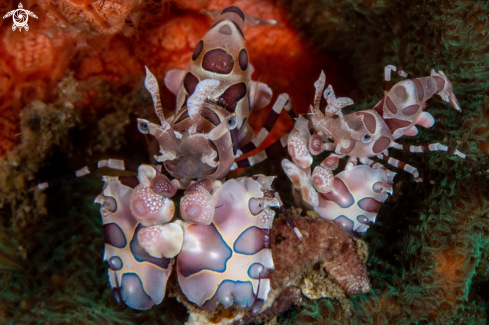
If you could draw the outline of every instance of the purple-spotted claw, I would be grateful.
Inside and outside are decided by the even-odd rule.
[[[209,225],[212,221],[215,211],[215,206],[214,201],[212,196],[207,189],[203,186],[193,186],[193,190],[189,191],[187,190],[180,203],[180,210],[182,218],[189,223],[205,225]]]
[[[301,116],[297,120],[294,128],[289,135],[288,140],[288,151],[292,159],[295,164],[302,168],[308,168],[312,163],[312,157],[309,151],[309,142],[310,134],[308,128],[308,120],[307,120]]]
[[[309,150],[312,155],[317,155],[324,151],[323,144],[323,138],[318,134],[313,134],[310,139],[309,144]]]
[[[172,200],[162,195],[157,194],[149,187],[139,184],[134,190],[130,199],[130,209],[133,216],[144,226],[148,226],[166,223],[170,221],[173,217],[175,212],[175,206]]]
[[[167,258],[173,258],[180,252],[183,242],[183,229],[179,224],[173,223],[152,226],[143,228],[138,232],[137,238],[140,245],[142,247],[152,256],[158,258],[166,257]]]
[[[175,207],[173,201],[165,196],[171,194],[174,185],[164,176],[157,173],[153,167],[146,165],[141,165],[138,169],[138,179],[140,184],[135,188],[131,196],[129,203],[130,210],[135,219],[145,226],[151,226],[168,222],[174,217]],[[154,191],[157,189],[160,193]]]
[[[154,193],[167,197],[173,197],[178,189],[179,187],[178,182],[179,181],[175,180],[170,181],[165,175],[157,174],[150,182],[150,186]]]
[[[331,170],[332,169],[325,168],[321,166],[316,166],[313,171],[312,176],[312,178],[314,186],[319,193],[327,193],[331,191],[333,184],[334,175],[333,174]]]

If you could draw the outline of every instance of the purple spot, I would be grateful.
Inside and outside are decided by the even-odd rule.
[[[312,154],[316,155],[320,153],[322,150],[323,141],[322,137],[318,134],[314,134],[311,136],[310,143],[310,149],[312,153]]]
[[[232,255],[232,251],[223,239],[214,224],[206,225],[197,225],[193,224],[188,226],[184,240],[184,244],[177,260],[177,266],[180,274],[186,277],[204,270],[210,270],[222,273],[226,270],[226,262]],[[186,249],[186,246],[199,247],[199,250],[191,249]]]
[[[199,82],[199,79],[189,72],[190,73],[187,73],[184,79],[184,87],[186,90],[189,96],[191,96],[194,92],[196,87]]]
[[[265,268],[263,264],[259,263],[254,263],[249,267],[248,272],[248,274],[250,278],[255,279],[262,279],[269,278],[269,273],[267,268]]]
[[[382,205],[383,203],[376,200],[372,198],[364,198],[358,201],[358,206],[363,210],[369,212],[377,213]]]
[[[351,207],[354,202],[354,198],[342,180],[336,177],[335,177],[333,181],[333,188],[331,192],[327,193],[319,193],[325,200],[332,201],[339,205],[340,207],[345,208]]]
[[[219,33],[224,35],[228,35],[228,36],[232,35],[232,31],[228,24],[221,26],[219,30]]]
[[[207,52],[204,56],[202,63],[202,68],[208,71],[220,74],[229,74],[233,70],[234,64],[234,60],[232,56],[224,50],[220,49],[214,49]]]
[[[358,228],[353,231],[353,235],[355,236],[359,236],[368,230],[369,226],[370,225],[361,224]]]
[[[192,57],[193,62],[194,61],[198,58],[201,53],[203,49],[203,46],[204,44],[202,39],[197,45],[194,50]]]
[[[404,86],[400,85],[401,86],[397,86],[394,90],[394,92],[398,98],[403,99],[405,99],[404,98],[406,94],[406,88]]]
[[[116,256],[113,256],[109,259],[108,264],[109,268],[114,271],[118,271],[118,270],[122,269],[123,265],[123,263],[120,257]]]
[[[248,63],[248,55],[246,49],[242,49],[239,54],[239,65],[242,71],[244,71],[247,69]]]
[[[420,106],[416,104],[414,105],[410,105],[403,109],[402,113],[405,115],[409,116],[414,114],[418,111],[419,107]]]
[[[366,224],[368,225],[370,222],[368,218],[364,215],[358,215],[357,218],[357,220],[359,223]]]
[[[419,101],[421,102],[423,100],[424,94],[424,89],[422,84],[420,80],[416,78],[412,80],[414,82],[417,94],[418,100]]]
[[[156,193],[167,197],[170,197],[174,195],[176,191],[176,189],[170,181],[165,175],[157,175],[151,180],[150,185],[151,189]]]
[[[245,20],[245,16],[243,12],[239,7],[235,6],[230,6],[222,10],[221,15],[225,13],[231,12],[236,14],[240,16],[243,21]]]
[[[333,220],[333,221],[340,226],[346,231],[350,233],[354,232],[353,231],[354,222],[343,215],[342,215]]]
[[[130,308],[141,310],[146,310],[151,308],[155,304],[149,295],[144,291],[140,277],[134,273],[127,273],[122,276],[120,292],[123,300]]]
[[[110,245],[118,248],[122,248],[126,246],[127,243],[126,238],[124,234],[122,229],[115,223],[107,223],[109,224],[104,224],[103,227],[104,232],[105,242]]]
[[[375,154],[379,153],[385,150],[390,144],[391,140],[387,137],[383,136],[385,137],[380,137],[374,144],[372,149]]]
[[[397,108],[390,98],[391,97],[387,97],[386,101],[386,105],[390,112],[394,114],[397,114]]]
[[[269,239],[270,241],[270,229],[264,229],[253,226],[245,230],[240,235],[236,240],[233,247],[235,252],[240,254],[249,255],[253,255],[257,253],[261,250],[265,248],[269,248],[270,246]]]
[[[233,112],[235,111],[238,100],[239,101],[246,96],[246,87],[245,83],[238,83],[233,85],[232,85],[227,88],[222,95],[219,96],[219,100],[222,106],[224,106],[228,111]]]

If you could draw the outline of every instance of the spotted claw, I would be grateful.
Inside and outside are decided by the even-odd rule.
[[[180,252],[183,242],[183,230],[181,226],[175,223],[169,223],[169,224],[150,226],[151,227],[142,228],[138,233],[137,239],[141,247],[152,256],[158,258],[166,257],[167,258],[173,258]]]
[[[215,210],[215,205],[212,196],[207,189],[203,186],[196,186],[191,191],[187,190],[180,203],[180,211],[183,219],[189,223],[207,225],[211,223],[214,216]]]

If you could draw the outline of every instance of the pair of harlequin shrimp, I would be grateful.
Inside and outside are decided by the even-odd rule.
[[[364,233],[374,221],[382,204],[387,198],[387,193],[392,193],[392,185],[395,174],[369,158],[378,157],[391,165],[411,173],[417,183],[422,181],[416,168],[388,156],[388,148],[402,149],[412,152],[446,151],[465,159],[474,165],[487,172],[480,164],[456,149],[437,143],[421,146],[405,146],[394,141],[404,135],[414,136],[418,132],[416,124],[428,128],[434,124],[434,119],[431,114],[423,110],[426,106],[426,101],[436,94],[457,110],[461,110],[452,89],[451,83],[442,71],[432,71],[429,77],[415,78],[399,69],[398,74],[409,79],[397,83],[390,89],[391,72],[398,69],[389,64],[385,69],[385,93],[383,99],[372,109],[344,115],[342,109],[354,102],[349,98],[336,98],[331,85],[323,92],[327,80],[323,71],[315,84],[316,94],[307,119],[300,116],[288,138],[288,150],[293,162],[286,159],[282,161],[282,167],[292,182],[296,203],[317,212],[322,218],[334,220],[350,233]],[[314,156],[326,151],[335,151],[326,158],[311,172],[310,167]],[[349,157],[344,171],[334,176],[332,171],[338,167],[339,158]],[[328,102],[323,114],[319,108],[322,94]],[[357,166],[358,160],[365,165]]]
[[[154,158],[164,166],[137,165],[114,159],[102,160],[67,177],[38,185],[40,190],[70,178],[84,176],[101,167],[137,172],[138,176],[104,177],[105,187],[95,201],[100,204],[106,242],[104,260],[108,262],[110,284],[116,297],[134,309],[148,309],[164,299],[167,280],[175,266],[180,289],[188,300],[207,310],[215,310],[218,304],[261,310],[272,304],[267,300],[270,290],[269,272],[274,266],[270,248],[270,232],[275,214],[271,207],[283,205],[271,185],[273,178],[260,175],[221,182],[231,169],[255,165],[286,144],[293,161],[283,160],[282,165],[305,206],[318,212],[322,218],[334,219],[350,232],[364,232],[375,219],[378,210],[391,191],[394,173],[368,158],[375,156],[387,157],[387,161],[412,173],[419,180],[416,169],[386,156],[388,147],[404,148],[393,141],[401,136],[416,134],[415,123],[429,128],[434,119],[423,110],[426,101],[436,93],[459,108],[450,83],[441,71],[429,77],[403,81],[387,91],[383,99],[374,109],[346,115],[340,109],[353,102],[347,98],[336,98],[331,86],[323,93],[329,104],[323,114],[318,108],[325,83],[324,72],[317,82],[314,104],[307,119],[299,117],[288,139],[284,137],[256,155],[245,159],[235,159],[261,146],[284,107],[293,116],[288,94],[280,94],[256,138],[247,120],[252,110],[266,106],[272,98],[272,91],[264,84],[250,80],[253,68],[249,61],[242,28],[246,25],[275,23],[249,16],[235,6],[207,13],[217,21],[197,45],[186,70],[172,70],[165,76],[165,84],[177,97],[174,115],[168,119],[164,117],[157,80],[147,68],[145,85],[152,96],[159,125],[139,118],[138,127],[141,132],[156,136],[161,154]],[[325,150],[336,151],[311,172],[312,156]],[[461,153],[438,144],[422,147],[409,147],[410,151],[447,150],[465,158]],[[175,205],[172,198],[179,189],[186,189],[179,206],[181,220],[175,217]],[[334,176],[332,172],[343,155],[350,157],[345,171]],[[386,71],[386,80],[390,80],[390,71],[396,69],[390,65]],[[356,166],[358,159],[368,165]]]
[[[269,133],[283,108],[292,113],[288,95],[283,93],[279,96],[260,133],[255,137],[247,120],[252,110],[267,106],[273,95],[268,85],[250,80],[254,68],[249,62],[243,29],[245,25],[272,24],[276,22],[250,17],[235,6],[207,13],[217,21],[197,44],[186,70],[172,70],[165,76],[165,84],[177,97],[174,115],[167,119],[163,113],[157,79],[146,67],[145,85],[152,97],[159,124],[138,118],[138,127],[141,132],[155,136],[159,143],[160,154],[154,158],[163,165],[165,172],[161,173],[161,166],[137,165],[111,158],[83,168],[72,175],[38,185],[41,190],[70,178],[84,176],[101,167],[137,172],[138,176],[104,177],[105,185],[102,193],[94,202],[100,203],[106,244],[104,258],[109,267],[109,281],[116,298],[134,309],[147,309],[161,302],[165,295],[166,283],[176,262],[176,271],[180,288],[187,299],[204,309],[214,310],[219,303],[226,307],[233,305],[259,310],[267,300],[270,289],[268,270],[274,267],[269,244],[270,232],[275,213],[270,207],[282,206],[279,196],[271,187],[273,178],[260,175],[221,182],[230,169],[249,166],[262,161],[274,151],[284,146],[286,142],[281,140],[254,156],[235,162],[238,156],[259,147]],[[186,190],[179,204],[181,220],[175,218],[175,205],[172,198],[180,188]]]

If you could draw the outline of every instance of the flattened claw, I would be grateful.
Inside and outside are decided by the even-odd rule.
[[[170,224],[159,225],[143,228],[138,232],[137,239],[141,247],[152,256],[156,258],[163,258],[161,257],[171,258],[175,257],[181,250],[183,242],[183,230],[180,225],[173,223],[168,223]]]

